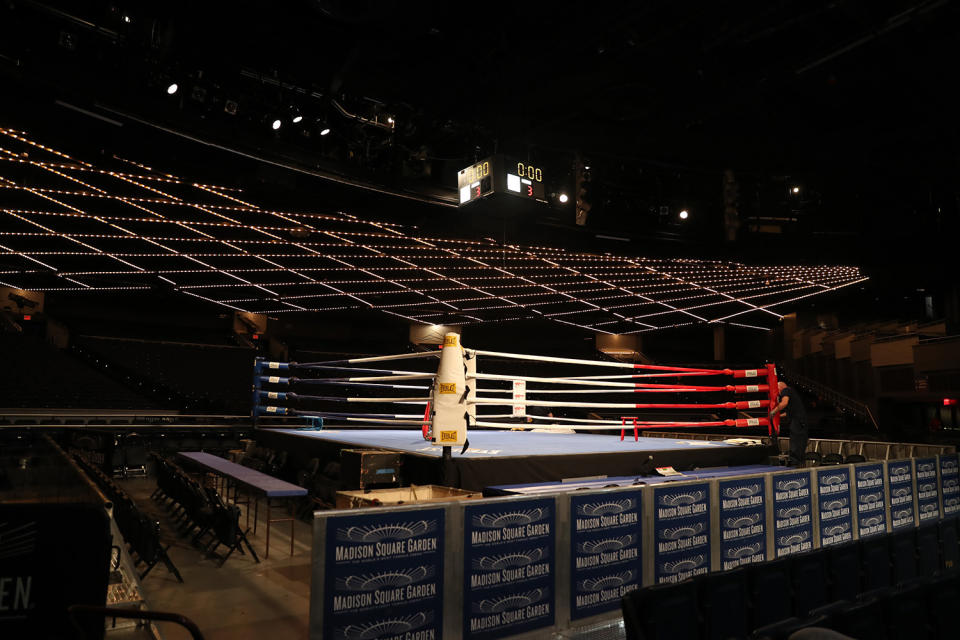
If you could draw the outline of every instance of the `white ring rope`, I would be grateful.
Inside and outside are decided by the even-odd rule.
[[[690,372],[711,371],[694,368],[666,367],[660,367],[653,365],[637,365],[630,363],[603,361],[524,354],[518,354],[502,352],[495,352],[480,350],[465,349],[465,353],[479,356],[483,356],[557,363],[578,364],[593,366],[620,368],[625,368],[633,370],[647,368],[672,372],[674,375],[679,372]],[[669,373],[663,375],[671,375]]]

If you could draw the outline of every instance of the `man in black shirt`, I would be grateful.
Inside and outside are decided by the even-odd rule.
[[[790,443],[789,456],[791,466],[801,466],[808,441],[808,429],[806,411],[799,393],[782,382],[778,382],[779,397],[777,405],[770,410],[768,416],[772,418],[779,413],[783,413],[784,423],[789,428],[790,436]]]

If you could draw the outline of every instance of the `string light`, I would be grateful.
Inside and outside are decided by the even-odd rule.
[[[657,258],[571,252],[561,248],[502,244],[493,239],[466,240],[432,237],[414,227],[361,218],[348,212],[297,212],[269,210],[241,198],[241,189],[192,181],[116,155],[113,159],[130,167],[120,171],[95,166],[28,139],[24,132],[0,128],[8,143],[0,147],[2,169],[26,173],[0,178],[0,187],[44,200],[47,207],[1,208],[0,214],[16,224],[1,231],[0,255],[10,256],[11,267],[2,273],[19,288],[61,292],[150,290],[142,278],[160,278],[179,292],[232,309],[265,313],[285,313],[372,309],[412,322],[462,324],[538,318],[603,333],[633,333],[712,323],[765,331],[769,327],[732,321],[743,314],[781,318],[773,308],[864,281],[856,266],[753,266],[714,260]],[[105,207],[135,209],[128,213],[101,210]],[[65,180],[78,188],[62,188]]]

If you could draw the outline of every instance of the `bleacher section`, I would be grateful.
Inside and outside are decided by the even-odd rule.
[[[250,412],[250,371],[256,352],[249,348],[212,344],[199,344],[81,335],[74,338],[74,344],[79,348],[90,352],[114,366],[132,372],[154,385],[173,390],[193,411],[230,413],[244,415]]]
[[[5,408],[137,409],[142,410],[158,407],[146,398],[40,339],[20,334],[0,334],[0,351],[3,355],[3,365],[0,369],[0,383],[4,390],[0,403]]]

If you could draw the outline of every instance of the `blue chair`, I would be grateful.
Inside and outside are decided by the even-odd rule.
[[[891,579],[889,543],[888,536],[881,536],[874,538],[868,539],[861,542],[861,559],[862,593],[886,589],[891,586]]]
[[[627,638],[639,640],[671,640],[679,638],[700,638],[701,632],[696,584],[693,580],[673,585],[659,585],[634,591],[626,595],[621,601]]]
[[[835,601],[843,600],[854,601],[859,595],[861,589],[860,572],[860,546],[856,542],[827,548],[827,562],[831,599]]]
[[[750,632],[750,626],[747,605],[747,586],[746,571],[739,569],[709,574],[696,580],[703,624],[703,638],[711,640],[725,640],[729,638],[743,638]]]
[[[900,585],[908,583],[917,578],[916,536],[914,531],[905,531],[891,536],[890,549],[890,565],[893,570],[893,584]]]
[[[764,563],[751,565],[748,570],[748,587],[751,604],[751,626],[755,629],[788,619],[793,616],[792,591],[790,580],[790,558],[784,558]]]
[[[939,541],[938,530],[936,526],[922,526],[916,530],[916,544],[918,563],[918,572],[921,577],[928,577],[939,576],[941,569],[939,551]]]
[[[802,555],[792,556],[791,561],[791,580],[794,597],[794,614],[801,618],[808,616],[811,610],[826,605],[829,601],[827,572],[825,551],[816,551]]]

